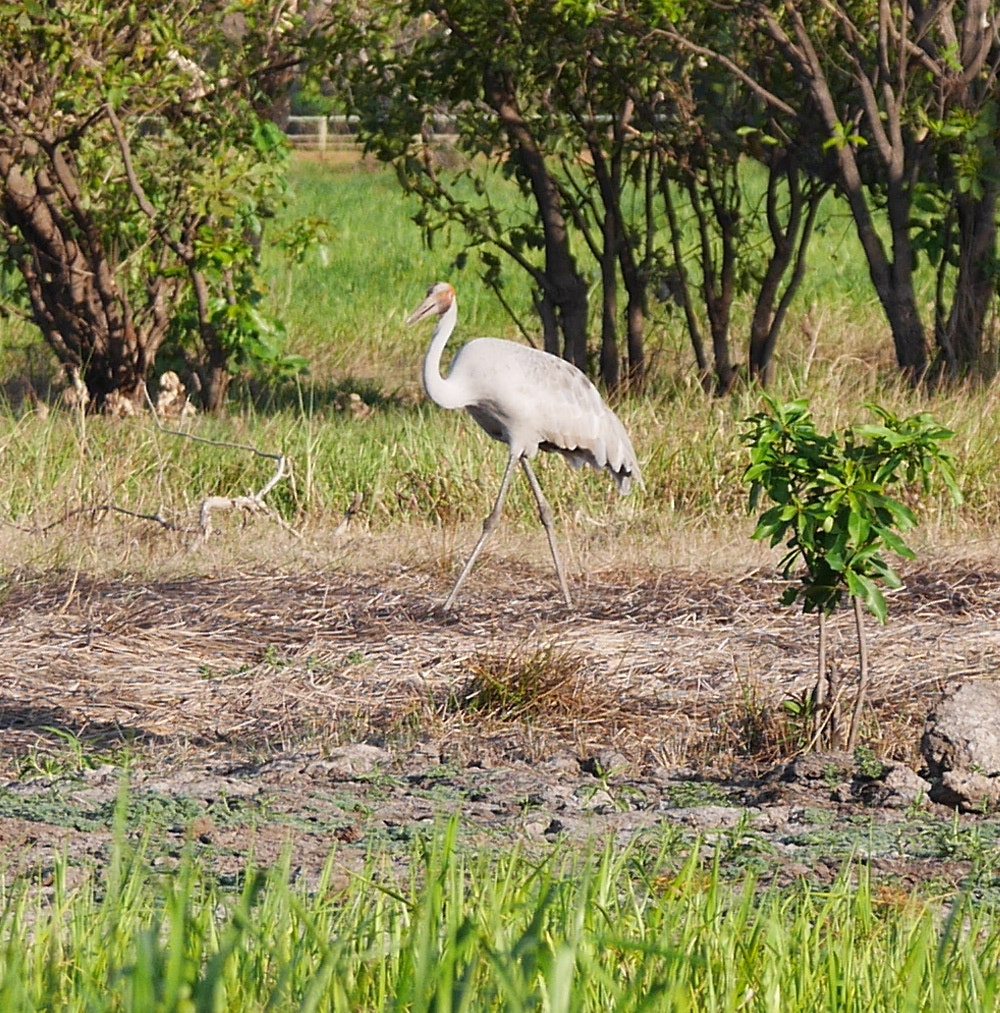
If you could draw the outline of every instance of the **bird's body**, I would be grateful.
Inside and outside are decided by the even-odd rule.
[[[423,379],[428,394],[435,403],[446,409],[465,409],[491,437],[509,446],[509,461],[494,509],[484,523],[482,535],[445,605],[449,608],[488,536],[497,526],[515,465],[520,461],[534,493],[547,534],[566,603],[571,604],[551,525],[551,512],[529,463],[540,450],[561,454],[576,469],[586,464],[610,472],[622,494],[628,492],[634,482],[642,484],[637,458],[625,428],[586,376],[573,365],[548,353],[500,339],[478,338],[464,345],[456,355],[447,378],[439,372],[443,352],[457,322],[457,301],[452,286],[439,282],[431,288],[424,303],[407,319],[412,324],[433,315],[439,320],[424,362]]]
[[[533,459],[539,450],[559,453],[577,469],[585,464],[611,472],[622,491],[627,492],[638,469],[628,435],[616,415],[606,406],[594,385],[574,365],[545,352],[499,339],[478,338],[463,346],[456,356],[446,381],[463,407],[490,436]]]

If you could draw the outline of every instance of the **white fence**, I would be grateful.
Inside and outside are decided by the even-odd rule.
[[[319,151],[351,149],[356,143],[356,117],[338,116],[289,116],[285,134],[293,146],[303,150]]]
[[[303,150],[323,152],[352,149],[357,143],[356,137],[358,118],[355,116],[334,115],[326,116],[293,116],[288,117],[286,136],[294,147]],[[450,117],[438,116],[433,119],[433,134],[443,140],[454,140],[454,120]]]

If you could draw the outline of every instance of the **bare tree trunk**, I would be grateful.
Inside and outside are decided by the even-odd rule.
[[[888,207],[892,237],[892,261],[888,260],[870,222],[870,213],[865,195],[859,189],[853,197],[849,196],[856,223],[864,205],[863,217],[868,227],[866,235],[862,235],[872,279],[888,320],[893,337],[897,364],[907,379],[916,383],[924,379],[928,366],[928,356],[925,331],[917,302],[913,273],[916,257],[910,234],[911,201],[903,186],[890,180],[888,191]]]
[[[206,369],[202,387],[202,399],[205,410],[210,412],[217,413],[221,412],[225,406],[231,375],[226,361],[220,364],[210,361]]]
[[[996,279],[993,273],[997,242],[996,212],[998,199],[998,186],[987,179],[983,181],[983,191],[980,199],[961,193],[955,196],[959,235],[958,250],[959,261],[951,310],[943,333],[937,333],[938,345],[951,371],[958,376],[966,376],[978,371],[982,379],[990,379],[995,371],[995,362],[984,362],[983,340],[988,312],[996,293]]]
[[[766,215],[773,249],[758,293],[751,322],[749,353],[750,375],[766,387],[773,378],[773,359],[777,341],[791,302],[805,274],[805,256],[821,201],[828,187],[812,186],[808,194],[803,193],[799,168],[788,156],[771,159],[769,166]],[[787,180],[788,216],[784,224],[780,220],[778,205],[781,180]],[[793,274],[782,293],[780,285],[791,266]]]
[[[828,665],[826,619],[825,614],[821,609],[818,614],[818,649],[817,680],[814,693],[814,719],[813,738],[816,742],[820,740],[829,717],[827,713],[828,700],[827,689]]]
[[[847,198],[869,268],[869,273],[889,323],[899,369],[914,383],[923,379],[928,365],[926,342],[913,282],[914,249],[910,240],[910,201],[905,173],[906,146],[903,140],[898,100],[891,92],[892,81],[882,81],[880,93],[865,78],[858,79],[865,102],[865,120],[877,138],[873,147],[885,167],[892,256],[891,261],[875,225],[853,144],[842,137],[845,128],[822,64],[800,10],[790,3],[784,6],[792,35],[787,34],[774,11],[765,2],[754,5],[761,25],[793,66],[819,111],[829,137],[837,141],[832,147],[836,157],[841,190]],[[892,112],[885,115],[878,105],[878,95],[883,95]],[[887,4],[880,6],[880,34],[885,27]]]
[[[587,329],[588,319],[586,282],[578,270],[570,248],[569,233],[558,187],[546,165],[544,157],[528,125],[521,114],[511,73],[489,65],[483,72],[484,95],[487,102],[497,113],[511,145],[511,155],[528,179],[539,210],[543,228],[545,255],[544,285],[546,298],[551,302],[564,342],[564,357],[582,370],[587,371]]]
[[[731,358],[730,338],[731,310],[735,293],[736,241],[738,230],[738,213],[732,208],[725,207],[714,193],[711,221],[702,204],[698,180],[693,178],[688,181],[687,189],[697,222],[701,247],[702,293],[708,317],[713,353],[715,377],[715,392],[719,395],[729,393],[738,374]],[[713,249],[716,238],[721,246],[721,255],[717,257]],[[718,227],[717,235],[713,235],[712,221]]]
[[[626,310],[628,365],[628,385],[633,391],[640,393],[644,391],[646,384],[645,335],[645,327],[647,311],[647,302],[645,284],[640,282],[637,271],[633,286],[626,283],[629,293]]]
[[[561,352],[560,331],[559,327],[557,309],[544,290],[537,294],[534,300],[536,310],[541,320],[543,332],[543,347],[545,351],[553,355],[560,356]]]
[[[613,248],[628,296],[626,311],[626,339],[628,358],[628,379],[630,386],[641,390],[645,380],[644,334],[647,305],[646,282],[637,262],[634,245],[629,241],[622,204],[623,196],[623,180],[624,135],[634,112],[632,101],[627,101],[620,116],[613,121],[613,149],[610,165],[605,161],[597,132],[592,131],[589,141],[593,164],[606,214],[611,218],[610,228],[605,229],[606,240],[613,240]]]
[[[837,750],[841,749],[843,737],[841,714],[841,693],[842,689],[840,674],[835,665],[828,667],[827,681],[828,685],[828,721],[827,744],[830,749]]]
[[[98,229],[81,197],[72,163],[55,144],[32,176],[23,171],[11,149],[0,151],[0,222],[23,249],[18,261],[32,307],[32,315],[45,340],[62,364],[78,371],[84,381],[92,408],[103,409],[112,395],[135,404],[141,399],[148,367],[166,333],[167,321],[153,319],[142,334],[135,329],[128,298],[117,284]]]
[[[612,322],[617,347],[617,293],[616,267],[620,268],[622,277],[628,296],[626,311],[626,338],[628,357],[628,383],[639,389],[643,387],[645,370],[644,351],[644,334],[646,311],[646,284],[638,267],[633,246],[628,240],[622,206],[622,132],[631,115],[630,104],[613,124],[613,149],[610,161],[605,155],[601,137],[593,126],[588,137],[588,148],[604,211],[603,246],[601,257],[603,288],[614,288],[614,318]],[[605,342],[602,346],[602,374],[609,389],[617,388],[621,382],[620,365],[615,346],[614,380],[605,368],[605,355],[610,353]],[[605,321],[602,332],[607,334]]]
[[[853,753],[857,745],[864,705],[866,700],[870,678],[867,641],[864,626],[863,611],[860,598],[856,596],[852,596],[859,651],[859,658],[860,668],[857,692],[850,725],[847,744],[847,750]]]
[[[618,230],[614,215],[605,209],[603,235],[604,241],[600,260],[602,280],[602,317],[600,365],[601,377],[608,390],[616,390],[620,382],[620,366],[617,336],[617,317],[618,313],[617,292],[616,258]]]
[[[683,310],[695,360],[701,382],[707,393],[709,382],[709,366],[698,320],[692,304],[690,288],[685,267],[682,246],[682,234],[673,197],[673,188],[665,168],[660,172],[660,189],[663,196],[669,225],[671,247],[674,260],[674,270],[670,280],[669,297],[673,298]]]
[[[634,246],[625,238],[623,225],[619,224],[619,262],[623,281],[628,294],[626,310],[626,340],[628,364],[628,385],[635,391],[640,392],[645,388],[646,372],[645,349],[645,328],[648,309],[648,283],[637,262]],[[619,211],[619,223],[622,219]]]
[[[813,707],[812,734],[806,751],[817,747],[821,749],[838,749],[842,738],[840,712],[840,690],[838,674],[835,667],[830,664],[828,646],[827,615],[822,609],[817,612],[818,624],[818,651],[817,680],[812,699]]]

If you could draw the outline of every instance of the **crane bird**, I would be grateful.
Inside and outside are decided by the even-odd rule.
[[[441,281],[431,286],[424,302],[406,319],[411,326],[433,315],[439,319],[423,365],[423,383],[430,398],[443,409],[464,409],[494,439],[508,445],[509,458],[493,509],[484,521],[482,533],[443,607],[449,609],[488,539],[498,525],[516,465],[520,462],[536,501],[567,607],[572,604],[552,525],[553,514],[530,463],[540,450],[561,454],[574,469],[586,465],[609,472],[622,494],[628,493],[633,483],[642,484],[639,466],[629,437],[618,416],[607,406],[590,380],[577,367],[547,352],[496,338],[477,338],[460,348],[446,377],[440,371],[442,353],[457,323],[457,295],[451,285]]]

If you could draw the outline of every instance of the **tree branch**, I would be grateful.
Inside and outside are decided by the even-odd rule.
[[[281,480],[291,473],[291,464],[284,455],[263,451],[251,445],[211,439],[177,429],[169,429],[162,424],[147,391],[146,396],[155,425],[164,434],[186,439],[205,445],[243,451],[276,462],[275,473],[258,492],[236,497],[210,496],[203,500],[199,512],[200,538],[207,538],[212,532],[211,519],[212,510],[239,509],[251,513],[264,512],[286,530],[299,537],[298,532],[265,503],[264,499]]]
[[[781,98],[766,88],[730,58],[714,50],[697,44],[673,30],[659,29],[654,33],[667,39],[679,47],[689,52],[717,62],[731,73],[770,106],[791,117],[797,116],[798,112]]]

